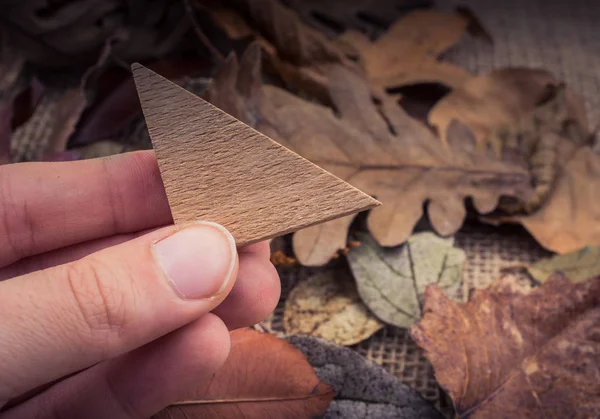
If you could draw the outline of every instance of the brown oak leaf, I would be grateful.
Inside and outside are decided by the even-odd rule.
[[[357,31],[350,31],[341,36],[341,40],[349,44],[356,50],[369,80],[378,86],[389,88],[418,83],[440,83],[457,89],[470,79],[471,75],[466,70],[453,64],[438,59],[442,54],[458,42],[469,26],[469,19],[462,14],[456,13],[445,13],[433,10],[415,10],[398,20],[383,35],[373,42]]]
[[[474,137],[454,123],[451,128],[446,148],[431,131],[421,123],[411,118],[392,100],[385,96],[379,105],[373,102],[368,83],[364,78],[344,66],[333,66],[329,72],[328,87],[339,117],[330,108],[309,102],[272,85],[264,85],[258,90],[247,74],[258,74],[251,58],[258,59],[259,49],[253,45],[241,60],[247,63],[236,72],[228,68],[221,69],[227,78],[217,76],[210,88],[213,103],[229,105],[228,112],[238,112],[233,115],[245,119],[250,108],[258,130],[327,170],[380,200],[384,205],[372,211],[368,219],[369,230],[380,245],[389,246],[401,244],[411,235],[414,226],[423,214],[423,204],[427,202],[428,215],[436,231],[442,235],[452,234],[459,229],[466,215],[464,199],[472,196],[476,208],[482,213],[488,213],[495,208],[501,195],[514,196],[526,202],[531,191],[530,174],[523,166],[497,159],[490,153],[477,150]],[[294,235],[293,243],[296,256],[301,263],[314,266],[326,264],[338,250],[346,247],[348,229],[353,217],[343,218],[299,231]],[[240,110],[233,102],[247,106]],[[232,60],[229,64],[235,68],[237,61]],[[231,100],[237,94],[241,99]]]
[[[575,284],[558,274],[539,288],[531,290],[518,286],[512,278],[506,277],[499,280],[487,289],[476,291],[464,306],[448,299],[438,287],[432,286],[426,291],[424,315],[420,322],[411,328],[411,335],[433,365],[437,380],[453,400],[458,418],[585,418],[600,417],[600,276]]]
[[[318,379],[312,367],[303,354],[289,343],[274,336],[249,329],[239,329],[231,333],[232,349],[225,363],[215,374],[210,381],[190,390],[187,400],[175,404],[155,415],[153,419],[231,418],[238,417],[243,411],[243,417],[249,419],[277,418],[308,419],[320,416],[325,412],[334,395],[332,388]]]

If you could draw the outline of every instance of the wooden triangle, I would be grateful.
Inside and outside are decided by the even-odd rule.
[[[267,239],[377,206],[379,202],[205,101],[136,62],[132,69],[143,111],[155,152],[175,223],[203,220],[216,222],[228,228],[240,246]]]

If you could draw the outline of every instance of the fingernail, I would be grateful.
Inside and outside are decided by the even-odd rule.
[[[237,252],[234,237],[223,227],[213,222],[199,222],[188,226],[159,241],[154,244],[154,255],[160,265],[177,291],[182,297],[190,299],[206,299],[214,296],[223,290],[227,285],[235,267]]]

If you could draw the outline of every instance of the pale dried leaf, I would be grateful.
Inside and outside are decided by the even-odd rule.
[[[292,290],[285,303],[284,319],[284,326],[287,334],[303,334],[322,338],[341,345],[353,345],[369,337],[383,327],[382,323],[370,312],[360,299],[357,293],[356,286],[347,271],[339,269],[320,272],[300,283]]]
[[[580,282],[596,276],[600,276],[600,247],[588,246],[581,250],[568,253],[541,260],[527,267],[527,269],[531,276],[541,283],[545,282],[553,273],[562,273],[570,280],[574,282]]]
[[[232,349],[225,363],[214,375],[209,383],[199,383],[197,388],[191,389],[186,400],[175,404],[155,415],[153,419],[235,418],[243,411],[243,417],[248,419],[279,418],[302,419],[311,419],[324,413],[334,395],[331,387],[319,380],[310,364],[301,352],[285,341],[268,334],[249,329],[239,329],[231,333]]]
[[[423,295],[427,286],[435,283],[451,298],[458,299],[462,275],[462,267],[466,257],[464,251],[453,247],[454,237],[442,238],[430,232],[413,234],[400,248],[382,248],[367,234],[358,235],[361,246],[350,251],[348,255],[348,260],[358,287],[358,292],[362,300],[379,318],[387,323],[404,328],[408,327],[422,316]]]
[[[507,277],[499,280],[487,289],[476,291],[464,306],[451,302],[438,287],[432,286],[426,291],[424,317],[411,330],[412,337],[423,350],[434,367],[437,380],[453,400],[458,418],[484,418],[488,419],[526,417],[531,418],[591,418],[600,416],[600,353],[598,325],[600,321],[600,277],[576,284],[560,275],[549,280],[541,287],[531,290],[520,288],[513,279]]]

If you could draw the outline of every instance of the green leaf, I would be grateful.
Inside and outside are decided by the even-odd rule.
[[[600,275],[600,247],[588,246],[581,250],[541,260],[527,268],[531,276],[540,283],[544,283],[550,275],[556,272],[560,272],[573,282],[577,283],[599,275]]]
[[[405,244],[395,248],[381,248],[370,235],[364,234],[360,235],[361,246],[349,252],[348,259],[358,286],[358,293],[364,302],[381,320],[399,327],[406,328],[421,317],[424,291],[429,284],[437,284],[451,298],[457,299],[462,277],[462,268],[465,258],[465,252],[453,247],[454,238],[441,238],[433,233],[427,232],[411,236]]]

